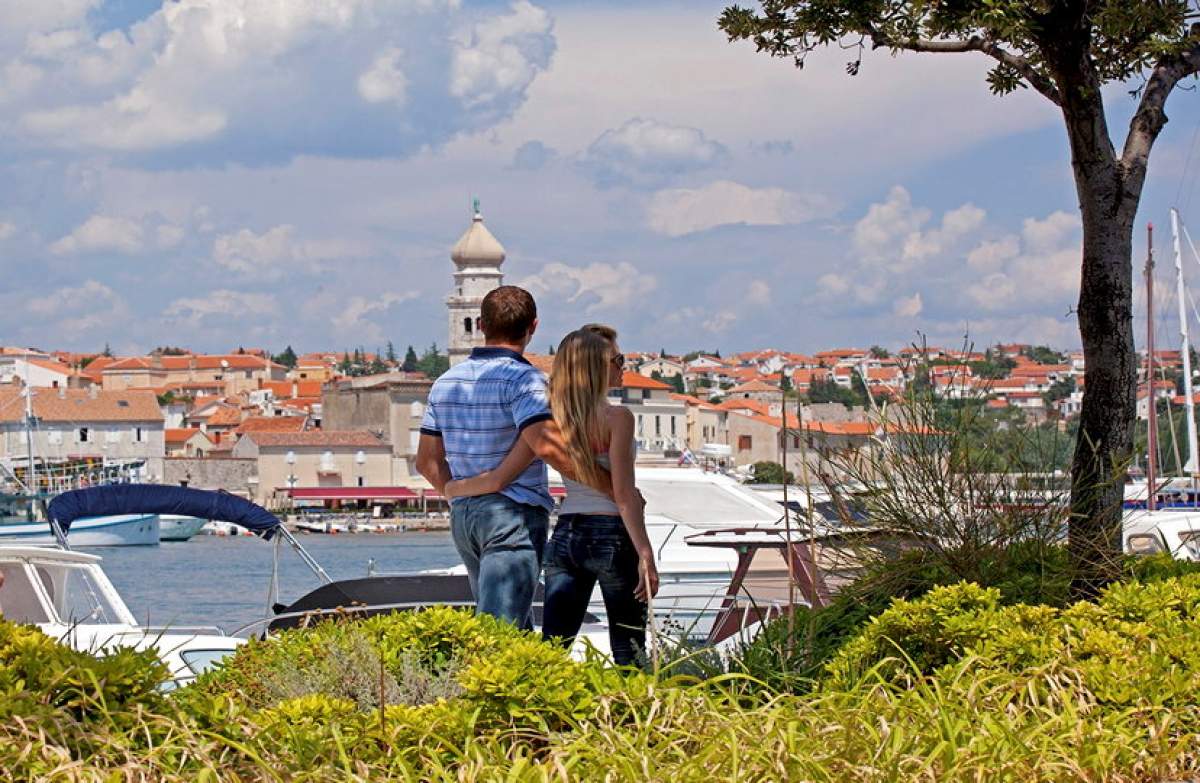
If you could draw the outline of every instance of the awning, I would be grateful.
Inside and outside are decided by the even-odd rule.
[[[280,488],[294,499],[315,500],[404,500],[415,499],[419,497],[418,493],[412,489],[405,487],[320,487]]]
[[[549,488],[549,493],[552,497],[557,498],[563,497],[567,494],[565,487],[553,486]],[[446,498],[432,490],[424,490],[422,496],[427,500],[441,501]]]

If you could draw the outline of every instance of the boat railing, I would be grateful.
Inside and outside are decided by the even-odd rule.
[[[200,635],[227,636],[226,632],[221,628],[217,626],[186,625],[175,626],[169,625],[161,626],[139,626],[139,630],[144,631],[147,636],[176,635]]]

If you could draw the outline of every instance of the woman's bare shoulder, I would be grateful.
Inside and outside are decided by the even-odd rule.
[[[632,411],[623,406],[609,404],[607,412],[607,420],[610,426],[627,425],[632,425],[634,419]]]

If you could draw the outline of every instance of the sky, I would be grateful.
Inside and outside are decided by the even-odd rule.
[[[133,353],[168,344],[215,352],[239,346],[298,351],[445,345],[452,245],[469,224],[473,197],[507,252],[505,279],[535,292],[542,320],[532,348],[541,352],[584,321],[614,324],[626,350],[901,347],[923,339],[950,347],[1020,341],[1075,348],[1080,229],[1065,139],[1057,109],[1031,90],[1000,98],[987,92],[984,56],[869,53],[858,76],[846,76],[847,51],[817,51],[803,71],[726,39],[716,26],[721,2],[385,0],[0,0],[0,344]],[[1161,285],[1170,284],[1169,206],[1200,231],[1200,198],[1192,199],[1199,163],[1200,93],[1178,89],[1166,106],[1170,120],[1153,154],[1134,252],[1138,266],[1145,256],[1144,223],[1155,221]],[[1117,84],[1105,94],[1118,145],[1135,103]]]

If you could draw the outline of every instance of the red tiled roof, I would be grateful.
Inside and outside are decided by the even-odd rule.
[[[195,428],[168,428],[164,430],[166,443],[170,445],[180,445],[198,435],[206,440],[210,440],[206,434],[200,430]]]
[[[105,391],[98,389],[59,389],[35,390],[32,404],[34,415],[40,420],[50,422],[93,422],[98,421],[129,422],[162,422],[163,416],[154,393],[148,390]],[[0,389],[0,421],[12,422],[24,419],[24,397],[21,389],[12,386]]]
[[[213,412],[207,419],[207,426],[218,426],[237,425],[242,422],[242,413],[239,408],[231,406],[222,406]]]
[[[635,372],[625,371],[623,373],[622,387],[627,388],[634,388],[658,390],[671,390],[673,387],[665,383],[641,375]]]
[[[234,431],[239,434],[244,434],[250,432],[299,432],[304,430],[307,422],[307,416],[288,416],[252,416],[243,420]]]

